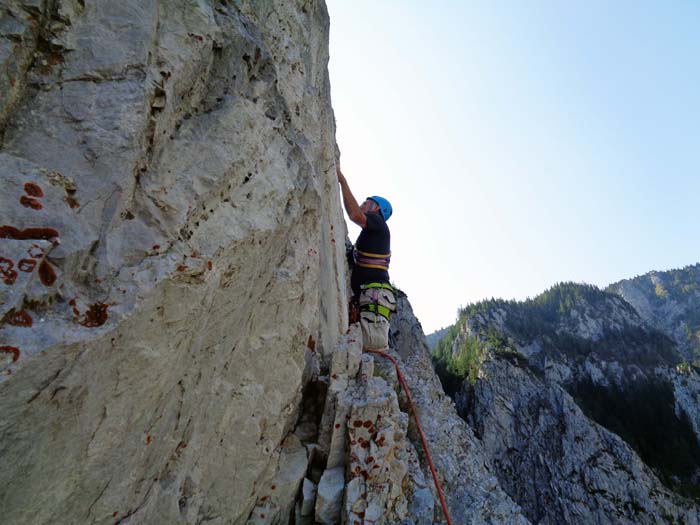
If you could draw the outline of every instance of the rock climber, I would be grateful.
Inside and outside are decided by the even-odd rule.
[[[353,257],[349,258],[351,269],[351,287],[353,295],[350,305],[350,322],[360,322],[363,336],[363,349],[386,349],[389,345],[389,317],[395,309],[395,292],[390,283],[388,270],[391,256],[390,245],[390,231],[386,223],[392,214],[392,207],[387,199],[377,196],[368,197],[360,206],[352,193],[338,165],[337,176],[340,185],[344,207],[350,219],[363,229],[351,249]]]

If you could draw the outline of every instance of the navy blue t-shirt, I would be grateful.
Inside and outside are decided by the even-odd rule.
[[[362,230],[355,243],[355,248],[362,252],[385,255],[390,254],[390,231],[383,217],[378,213],[366,213],[367,225]],[[388,270],[376,268],[365,268],[354,264],[351,277],[351,287],[354,295],[359,296],[361,285],[372,282],[390,283]]]

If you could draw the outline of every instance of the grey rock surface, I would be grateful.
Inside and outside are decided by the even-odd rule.
[[[556,383],[543,382],[525,368],[520,368],[504,358],[486,362],[474,390],[472,416],[475,428],[492,460],[502,485],[522,505],[527,516],[534,522],[543,524],[588,523],[628,524],[672,522],[679,523],[698,523],[699,516],[697,507],[665,488],[629,445],[616,435],[589,420],[567,392]]]
[[[319,483],[316,499],[315,515],[316,521],[326,525],[330,525],[340,523],[342,512],[343,497],[345,486],[345,476],[343,467],[339,466],[325,470]]]
[[[445,492],[453,523],[494,524],[524,524],[529,523],[520,508],[502,488],[489,462],[488,453],[467,423],[459,416],[452,400],[446,396],[431,363],[430,355],[421,326],[415,317],[405,294],[399,293],[397,299],[397,311],[392,320],[391,330],[395,341],[396,353],[407,382],[439,476]],[[415,424],[411,417],[408,435],[421,457],[425,478],[432,487],[432,479]],[[401,405],[405,411],[409,410],[403,395]],[[435,494],[435,508],[437,514],[440,505]]]
[[[683,361],[673,340],[651,325],[623,298],[591,287],[569,283],[557,286],[534,299],[524,302],[492,301],[466,309],[451,346],[445,347],[448,358],[470,357],[468,371],[453,394],[460,414],[470,423],[502,488],[517,502],[531,521],[538,523],[699,523],[700,507],[691,497],[700,468],[700,450],[697,437],[698,385],[694,368]],[[683,465],[673,474],[670,465]],[[445,373],[445,382],[456,381]],[[660,454],[654,448],[671,451]]]
[[[669,335],[678,343],[681,352],[688,361],[696,360],[700,367],[700,304],[700,263],[680,269],[659,272],[655,271],[630,279],[626,279],[610,285],[606,290],[620,296],[633,306],[645,322]]]
[[[318,362],[334,345],[346,319],[345,234],[335,176],[336,150],[327,68],[329,19],[323,1],[213,2],[194,0],[55,1],[9,0],[0,6],[0,172],[5,188],[0,194],[1,305],[0,346],[4,348],[0,383],[0,507],[6,523],[245,523],[280,474],[279,465],[298,465],[282,445],[297,420],[303,385],[318,371]],[[281,514],[288,512],[287,502],[271,500]]]

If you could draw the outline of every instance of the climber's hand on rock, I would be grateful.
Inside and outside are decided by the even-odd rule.
[[[337,165],[336,170],[338,181],[338,182],[342,184],[346,183],[346,180],[341,171],[339,165]]]

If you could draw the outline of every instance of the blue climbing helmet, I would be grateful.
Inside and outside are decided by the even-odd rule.
[[[392,216],[393,210],[391,205],[388,200],[382,197],[378,196],[372,196],[367,199],[374,201],[379,207],[382,215],[385,221],[389,221],[387,220]]]

